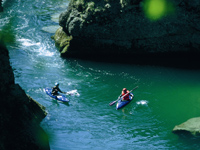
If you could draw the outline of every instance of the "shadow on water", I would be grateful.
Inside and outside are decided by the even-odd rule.
[[[70,106],[69,102],[61,102],[57,100],[53,99],[52,98],[52,103],[58,106],[61,104],[63,104],[67,106]]]
[[[97,54],[83,55],[79,56],[79,55],[72,56],[68,55],[67,57],[76,58],[80,59],[93,61],[100,62],[118,63],[125,64],[142,65],[166,67],[176,68],[193,70],[198,69],[200,69],[200,64],[198,60],[199,60],[200,52],[164,52],[162,53],[156,53],[136,54],[123,54],[126,56],[124,56],[120,54],[112,54],[112,56],[108,54]]]
[[[198,149],[199,148],[199,144],[196,143],[199,143],[200,137],[200,136],[194,136],[190,133],[185,131],[181,132],[182,131],[176,133],[178,137],[178,141],[179,143],[183,143],[189,145],[191,148],[191,145],[194,149]]]

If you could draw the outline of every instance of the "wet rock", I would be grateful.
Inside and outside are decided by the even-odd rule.
[[[61,53],[62,54],[64,54],[68,51],[70,44],[71,39],[72,41],[72,37],[67,35],[63,30],[63,29],[61,26],[56,32],[54,36],[52,36],[52,39],[54,39],[57,46],[58,46]]]
[[[138,54],[150,55],[155,54],[170,54],[176,53],[183,54],[188,53],[184,57],[189,53],[190,54],[195,55],[200,53],[200,41],[198,40],[200,37],[200,27],[199,20],[200,4],[198,0],[189,1],[183,0],[174,0],[169,4],[172,9],[168,10],[168,14],[162,16],[162,18],[155,20],[151,20],[146,16],[144,11],[145,1],[138,0],[136,1],[125,0],[115,1],[111,0],[99,1],[94,0],[92,1],[85,1],[79,0],[77,1],[71,1],[66,11],[62,13],[59,18],[59,23],[66,35],[73,37],[69,44],[67,43],[70,47],[63,56],[87,57],[91,57],[99,55],[104,57],[108,57],[111,55],[120,57],[123,54],[128,54],[130,58],[135,56]],[[175,55],[175,57],[179,57],[179,55]]]
[[[192,118],[181,124],[174,127],[173,132],[173,133],[180,134],[187,134],[189,133],[194,136],[198,136],[199,138],[200,134],[200,117],[196,117],[198,118]]]
[[[0,12],[3,12],[2,0],[0,0]]]
[[[0,140],[0,149],[3,150],[13,149],[18,150],[37,150],[35,149],[42,150],[46,150],[50,149],[47,135],[44,131],[40,126],[40,123],[45,116],[47,115],[44,107],[30,97],[30,96],[26,95],[25,91],[17,84],[15,84],[13,71],[10,65],[8,51],[5,46],[1,42],[0,47],[0,86],[1,84],[0,91],[0,96],[1,94],[0,103],[1,103],[0,108],[0,129],[1,133]]]

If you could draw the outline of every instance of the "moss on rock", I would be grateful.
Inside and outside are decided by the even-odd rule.
[[[51,37],[55,40],[57,46],[58,46],[61,53],[62,54],[67,52],[70,45],[70,41],[72,40],[72,36],[67,35],[63,30],[63,29],[61,26],[56,32],[54,36]]]

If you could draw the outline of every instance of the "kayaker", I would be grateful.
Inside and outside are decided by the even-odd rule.
[[[129,90],[126,89],[126,88],[123,88],[122,93],[120,97],[124,96],[122,100],[129,100]],[[123,95],[127,94],[126,96]],[[128,94],[127,93],[128,93]]]
[[[59,87],[59,83],[55,83],[55,85],[52,89],[52,93],[51,91],[52,95],[59,95],[59,93],[57,92],[64,93],[66,92],[62,92]]]

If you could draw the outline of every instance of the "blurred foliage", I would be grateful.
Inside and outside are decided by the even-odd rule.
[[[12,22],[10,19],[9,23],[5,24],[0,30],[0,44],[3,45],[7,45],[9,43],[14,43],[15,41],[14,30],[13,32],[12,26]]]
[[[165,16],[170,14],[174,13],[175,9],[173,4],[172,3],[172,2],[165,0],[144,0],[143,5],[143,9],[146,16],[148,18],[153,21],[160,19]]]

